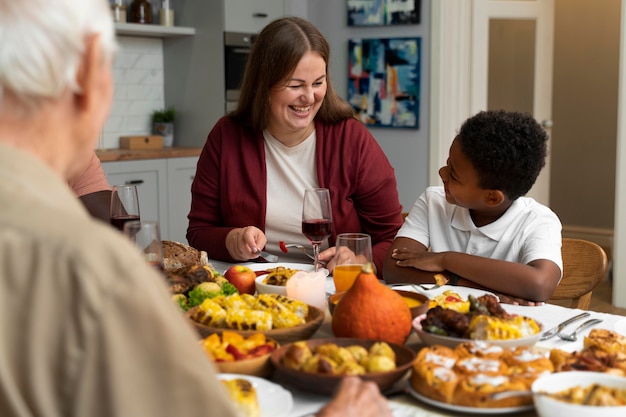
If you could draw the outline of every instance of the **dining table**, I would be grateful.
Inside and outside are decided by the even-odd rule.
[[[416,398],[408,391],[409,383],[408,373],[405,377],[384,393],[388,399],[389,407],[394,417],[454,417],[465,416],[473,412],[465,410],[461,411],[444,404],[432,405]],[[567,331],[571,332],[583,322],[589,319],[602,319],[600,323],[581,330],[576,341],[567,341],[555,336],[545,340],[538,341],[535,345],[537,349],[547,352],[552,349],[559,349],[569,352],[579,351],[583,349],[584,337],[594,328],[602,328],[614,331],[626,335],[626,317],[618,315],[592,311],[587,312],[591,314],[583,320],[579,320],[566,327]],[[537,306],[526,306],[507,304],[503,304],[503,308],[509,313],[529,317],[541,324],[543,330],[549,329],[574,316],[584,312],[583,310],[545,303]],[[290,412],[284,417],[312,417],[329,401],[330,397],[304,391],[291,385],[288,380],[272,378],[271,381],[278,384],[290,392],[293,398],[293,406]],[[326,305],[325,319],[319,329],[312,337],[317,338],[327,338],[334,337],[331,326],[332,317]],[[512,409],[496,415],[510,414],[520,417],[537,417],[534,407],[523,410]],[[417,352],[424,345],[416,333],[412,332],[405,345]],[[217,271],[223,273],[233,264],[214,260],[210,262]],[[327,276],[326,289],[327,294],[333,294],[335,290],[332,276]],[[422,290],[416,286],[407,285],[402,287],[395,287],[403,290],[421,292],[428,295],[428,290]],[[488,409],[476,409],[474,414],[478,415],[497,414]],[[239,265],[253,265],[245,262]]]

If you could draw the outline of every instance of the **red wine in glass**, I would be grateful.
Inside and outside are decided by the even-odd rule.
[[[124,227],[124,224],[130,221],[139,221],[140,217],[136,215],[120,215],[118,216],[114,216],[110,218],[110,221],[112,225],[121,231],[123,231]]]
[[[330,236],[332,232],[332,224],[331,220],[323,219],[310,219],[302,221],[302,233],[312,242],[321,242]]]
[[[317,188],[315,189],[308,189],[304,192],[302,216],[302,232],[311,242],[313,247],[314,267],[317,273],[319,261],[318,260],[320,247],[323,240],[329,237],[333,230],[332,221],[332,209],[329,190],[324,188]]]

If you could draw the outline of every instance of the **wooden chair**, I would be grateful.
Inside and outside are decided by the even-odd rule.
[[[555,300],[570,300],[568,307],[586,310],[589,308],[592,292],[605,276],[607,269],[607,256],[603,249],[595,243],[581,239],[563,238],[562,243],[563,275],[562,279],[548,302]]]

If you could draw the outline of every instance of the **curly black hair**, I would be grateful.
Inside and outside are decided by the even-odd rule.
[[[468,158],[478,174],[481,187],[485,189],[496,189],[501,191],[512,200],[524,195],[528,192],[535,182],[545,163],[548,135],[531,114],[499,110],[497,111],[482,111],[468,119],[462,125],[457,138],[463,152]]]

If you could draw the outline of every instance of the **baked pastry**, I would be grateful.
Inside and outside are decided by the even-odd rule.
[[[163,260],[164,269],[166,272],[176,270],[185,267],[195,265],[208,265],[208,254],[204,251],[200,251],[188,245],[179,242],[164,240],[162,242],[164,262]]]
[[[517,390],[524,390],[528,388],[523,383],[512,378],[506,375],[486,375],[480,373],[461,378],[456,387],[453,398],[453,403],[456,405],[484,408],[511,407],[532,403],[532,398],[525,396],[515,396],[494,400],[491,396],[495,393]]]
[[[474,356],[484,358],[500,358],[505,350],[501,347],[482,341],[469,341],[458,344],[455,351],[459,357],[463,357]]]
[[[458,374],[452,370],[459,356],[451,349],[447,347],[438,345],[423,348],[419,351],[414,363],[411,378],[411,384],[414,389],[421,394],[440,402],[451,403],[459,378]]]
[[[494,400],[491,394],[513,390],[528,390],[533,381],[545,370],[539,364],[546,365],[547,357],[542,359],[523,351],[530,348],[520,347],[509,352],[505,349],[497,348],[485,342],[466,342],[453,349],[444,346],[436,345],[423,348],[418,352],[413,367],[411,385],[418,393],[437,401],[463,406],[483,408],[513,407],[532,403],[532,398],[528,396],[514,396]],[[510,358],[511,367],[504,359]],[[523,359],[528,359],[525,363]]]
[[[229,396],[233,401],[236,407],[240,412],[242,416],[249,417],[260,417],[260,409],[256,390],[252,384],[247,379],[241,378],[235,378],[228,380],[222,380],[223,385],[225,386],[228,392]]]

